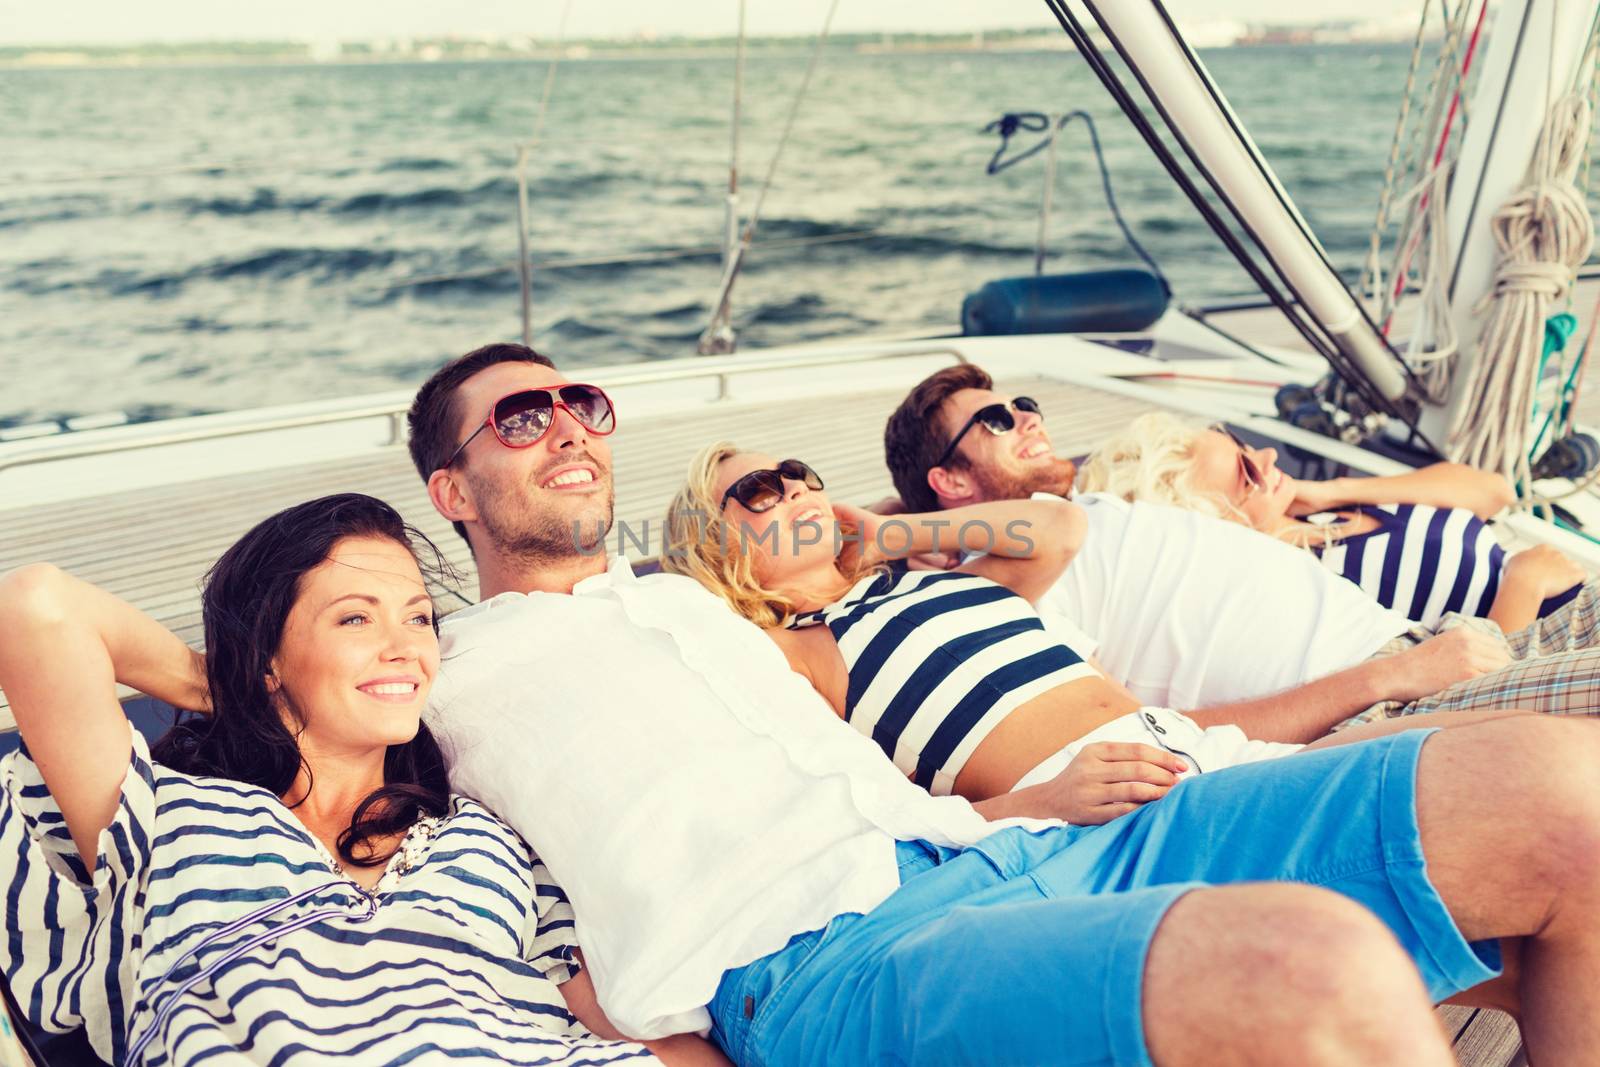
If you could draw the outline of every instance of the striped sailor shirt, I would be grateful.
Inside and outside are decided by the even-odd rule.
[[[1408,504],[1363,505],[1346,511],[1310,516],[1311,523],[1334,525],[1350,521],[1352,514],[1368,515],[1378,524],[1371,531],[1344,536],[1318,552],[1325,566],[1356,584],[1380,603],[1425,626],[1436,626],[1448,612],[1486,618],[1495,600],[1507,556],[1488,525],[1469,510]],[[1578,586],[1568,592],[1544,601],[1539,614],[1544,616],[1575,596]]]
[[[1056,637],[1029,601],[986,577],[962,572],[900,571],[864,576],[836,603],[790,620],[791,629],[827,624],[848,669],[845,720],[872,739],[903,772],[936,795],[949,794],[970,757],[1005,717],[1032,698],[1070,682],[1100,675],[1083,657]]]
[[[238,783],[180,774],[152,762],[144,738],[136,733],[115,819],[100,838],[94,872],[87,873],[56,805],[25,748],[0,761],[0,882],[7,910],[0,962],[25,1014],[45,1031],[60,1032],[83,1026],[96,1053],[113,1064],[297,1064],[343,1057],[350,1063],[598,1064],[651,1057],[640,1045],[595,1039],[570,1015],[556,986],[575,972],[572,912],[560,890],[518,836],[475,801],[453,796],[446,816],[418,823],[371,894],[339,875],[328,853],[269,791]]]

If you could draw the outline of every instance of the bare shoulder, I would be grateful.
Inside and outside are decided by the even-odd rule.
[[[843,658],[829,628],[824,624],[796,629],[774,628],[765,631],[783,652],[792,670],[801,675],[842,715],[848,680]]]

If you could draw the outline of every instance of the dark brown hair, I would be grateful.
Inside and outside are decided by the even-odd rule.
[[[388,539],[410,551],[425,573],[437,576],[449,571],[434,545],[385,502],[362,494],[338,494],[299,504],[263,520],[223,554],[206,577],[202,601],[207,675],[214,714],[184,718],[157,742],[151,753],[158,762],[179,772],[244,782],[284,796],[305,764],[296,735],[285,722],[267,684],[291,609],[299,598],[304,576],[327,559],[340,541],[356,536]],[[390,858],[371,845],[410,826],[422,814],[445,815],[448,804],[448,781],[442,752],[424,724],[409,742],[388,746],[384,762],[384,785],[361,801],[336,843],[342,863],[370,867]]]
[[[954,393],[964,389],[991,389],[994,382],[987,372],[972,364],[959,364],[936,372],[915,386],[888,419],[884,438],[886,460],[897,492],[908,511],[916,513],[938,510],[940,501],[927,482],[927,475],[949,443],[940,415],[943,404]],[[964,467],[966,460],[958,452],[946,465],[953,468]]]
[[[447,363],[432,375],[418,391],[408,415],[410,453],[415,467],[425,484],[434,471],[442,467],[461,443],[456,439],[461,418],[455,402],[456,392],[461,385],[484,369],[503,362],[526,362],[556,369],[551,359],[524,345],[513,343],[495,343],[475,349]],[[463,523],[454,522],[452,526],[463,539],[468,539]]]

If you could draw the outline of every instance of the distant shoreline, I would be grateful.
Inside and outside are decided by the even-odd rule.
[[[444,62],[515,62],[730,59],[737,46],[734,38],[573,41],[557,46],[530,38],[489,39],[401,39],[349,42],[198,42],[173,44],[0,46],[0,70],[140,69],[177,67],[393,65]],[[828,47],[853,54],[963,54],[1074,50],[1066,35],[1047,30],[1003,30],[977,33],[928,35],[855,33],[833,36]],[[1358,37],[1350,27],[1257,28],[1247,33],[1242,25],[1237,36],[1216,32],[1233,27],[1214,27],[1193,37],[1196,48],[1289,45],[1391,44],[1390,37]],[[767,56],[805,55],[812,46],[812,38],[788,36],[750,39],[746,49]]]

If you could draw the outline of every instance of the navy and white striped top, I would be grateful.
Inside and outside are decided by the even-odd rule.
[[[151,762],[145,740],[133,733],[133,752],[114,820],[100,838],[94,872],[88,875],[36,766],[23,748],[0,761],[0,882],[7,908],[0,962],[26,1016],[52,1033],[84,1026],[95,1052],[113,1064],[318,1063],[337,1056],[359,1064],[424,1063],[596,1064],[650,1056],[640,1045],[593,1039],[569,1013],[556,985],[573,973],[573,918],[564,896],[518,836],[476,802],[455,796],[444,818],[419,822],[371,895],[336,873],[330,855],[270,792],[238,783],[183,775]]]
[[[1074,651],[1051,634],[1037,611],[1026,599],[987,578],[958,572],[910,571],[864,576],[843,598],[822,610],[803,614],[788,624],[795,628],[827,623],[849,671],[845,719],[873,739],[901,770],[935,794],[948,794],[973,751],[1008,714],[1025,702],[1063,683],[1099,674]]]
[[[1310,521],[1328,525],[1348,522],[1356,514],[1370,515],[1378,524],[1372,531],[1343,537],[1324,549],[1316,549],[1325,566],[1360,586],[1382,604],[1424,625],[1435,626],[1447,612],[1486,618],[1498,592],[1507,554],[1485,522],[1470,510],[1457,508],[1440,509],[1420,504],[1365,505],[1310,517]],[[1539,612],[1542,617],[1572,598],[1579,587],[1544,602]]]

